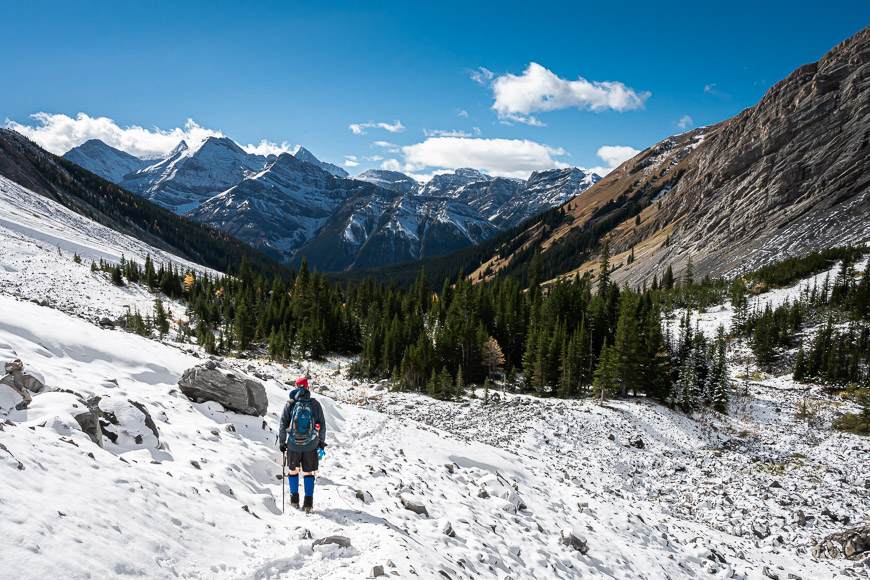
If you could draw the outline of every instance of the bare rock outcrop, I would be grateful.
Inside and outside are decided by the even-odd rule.
[[[215,401],[229,410],[244,414],[256,416],[265,416],[268,405],[265,389],[259,382],[218,367],[214,361],[208,361],[185,371],[179,383],[182,393],[190,399],[196,402]]]

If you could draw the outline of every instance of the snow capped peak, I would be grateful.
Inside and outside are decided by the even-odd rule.
[[[473,168],[459,168],[455,170],[454,175],[464,178],[470,179],[483,180],[487,180],[491,179],[488,175],[481,171]]]
[[[349,174],[343,169],[331,163],[321,161],[316,156],[303,146],[301,145],[294,155],[299,160],[316,166],[336,177],[343,178],[349,177]]]
[[[447,173],[436,175],[428,182],[426,183],[420,191],[420,195],[436,196],[437,197],[448,195],[455,193],[455,189],[474,182],[485,181],[489,181],[493,179],[486,174],[476,169],[470,168],[460,168],[451,173]]]
[[[189,149],[188,145],[185,140],[181,140],[178,144],[169,154],[167,157],[173,157],[178,155],[188,150]]]
[[[101,177],[113,182],[119,182],[125,175],[135,172],[150,163],[113,147],[98,139],[91,139],[67,152],[63,157]]]
[[[378,169],[370,169],[356,176],[355,179],[368,182],[390,190],[405,194],[410,192],[419,187],[419,183],[409,176],[403,173],[395,171]]]

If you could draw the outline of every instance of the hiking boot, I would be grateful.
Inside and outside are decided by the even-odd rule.
[[[313,509],[313,496],[305,496],[304,498],[303,509],[306,513],[310,513]]]
[[[299,495],[298,493],[293,493],[292,495],[291,493],[290,503],[291,507],[298,509],[300,508]]]

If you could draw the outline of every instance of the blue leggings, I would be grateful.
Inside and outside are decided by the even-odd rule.
[[[304,493],[305,496],[313,496],[315,481],[315,476],[311,475],[307,475],[303,477]],[[292,474],[288,476],[288,481],[289,489],[291,494],[299,494],[299,474]]]

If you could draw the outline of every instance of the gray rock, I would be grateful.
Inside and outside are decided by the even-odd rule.
[[[634,447],[638,449],[643,449],[645,448],[645,444],[642,438],[638,436],[636,439],[630,442],[630,446]]]
[[[355,490],[355,497],[361,501],[365,504],[369,504],[373,502],[373,497],[368,491],[360,490]]]
[[[219,403],[229,410],[248,415],[263,416],[267,413],[268,402],[265,390],[262,384],[251,379],[240,377],[217,367],[213,360],[187,370],[178,383],[184,395],[195,402],[213,401]]]
[[[865,553],[870,552],[870,524],[866,524],[840,532],[830,534],[812,549],[813,556],[817,558],[838,558],[843,557],[854,560],[862,558]]]
[[[441,532],[445,535],[452,538],[456,536],[455,532],[450,521],[446,521],[441,527]]]
[[[111,329],[115,328],[115,324],[112,320],[107,317],[103,317],[99,320],[98,325],[103,328],[107,328]]]
[[[588,552],[588,547],[587,540],[583,537],[576,534],[572,531],[563,530],[561,533],[560,543],[566,546],[570,547],[584,555]]]
[[[145,405],[136,401],[127,399],[129,403],[141,412],[144,417],[144,424],[153,434],[155,438],[159,441],[160,435],[157,426]]]
[[[103,446],[102,431],[100,424],[100,415],[92,409],[90,408],[86,411],[73,416],[74,418],[79,425],[82,431],[89,436],[92,441],[99,446]]]
[[[400,499],[403,507],[408,510],[425,517],[429,516],[427,508],[421,503],[412,499],[403,496]]]
[[[376,565],[372,567],[368,578],[374,578],[384,576],[386,575],[384,569],[383,565]]]
[[[347,548],[351,547],[351,542],[349,538],[342,536],[336,535],[332,535],[314,541],[313,546],[337,545],[342,548]]]
[[[24,365],[20,359],[15,359],[4,364],[6,374],[0,378],[0,384],[8,386],[23,398],[19,408],[26,408],[30,403],[32,399],[31,393],[39,393],[46,389],[42,377],[35,373],[24,370]]]
[[[770,531],[769,526],[763,523],[759,522],[754,522],[751,527],[753,533],[760,539],[764,539],[770,535]]]

